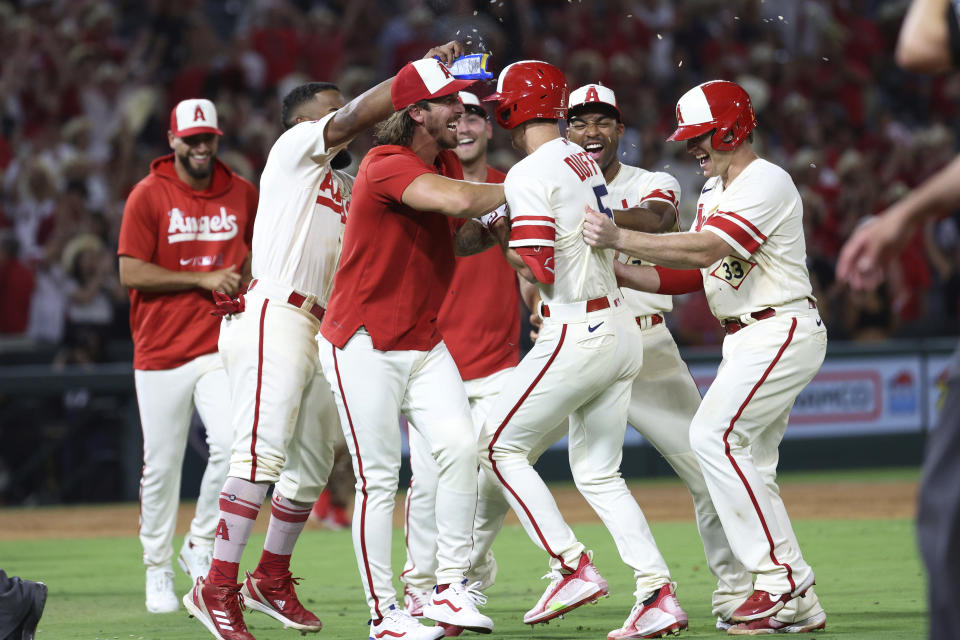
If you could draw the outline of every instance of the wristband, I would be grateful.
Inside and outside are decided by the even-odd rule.
[[[703,289],[703,278],[700,269],[675,269],[658,266],[654,266],[660,280],[660,285],[656,293],[672,295],[676,295],[694,292]]]

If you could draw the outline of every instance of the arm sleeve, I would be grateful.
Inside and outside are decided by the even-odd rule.
[[[155,218],[150,206],[147,187],[137,186],[131,192],[124,206],[118,243],[118,255],[131,257],[146,261],[151,261],[155,255],[158,239]]]
[[[749,189],[742,189],[723,203],[723,207],[704,222],[702,230],[712,232],[727,242],[741,258],[747,259],[760,248],[769,236],[775,232],[787,213],[799,206],[799,194],[789,178],[769,179],[766,175],[751,184]]]
[[[328,149],[324,137],[325,128],[335,115],[334,111],[318,120],[305,122],[296,125],[285,132],[281,135],[271,153],[280,152],[279,158],[284,164],[295,165],[306,157],[318,164],[327,164],[347,143]]]
[[[401,202],[403,193],[413,180],[421,175],[435,172],[415,156],[411,154],[396,153],[376,158],[373,165],[368,168],[366,176],[374,196],[383,201]]]
[[[664,202],[670,204],[676,213],[681,193],[680,185],[677,179],[671,175],[664,172],[656,172],[651,175],[651,179],[649,184],[645,191],[640,193],[640,205],[646,202],[657,201]]]
[[[556,224],[554,215],[549,203],[549,195],[545,186],[535,177],[509,173],[504,184],[506,198],[510,213],[511,227],[509,246],[515,250],[539,282],[551,284],[555,281],[554,258],[554,246],[556,238]]]
[[[656,265],[654,267],[658,274],[660,281],[660,286],[656,293],[672,295],[679,295],[689,293],[703,289],[703,278],[700,269],[675,269],[663,267]]]

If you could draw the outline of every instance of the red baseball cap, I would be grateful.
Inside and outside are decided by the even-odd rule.
[[[178,103],[171,113],[170,120],[170,129],[176,137],[181,138],[204,133],[211,133],[222,136],[223,132],[217,127],[217,114],[214,104],[208,99],[187,99]]]
[[[432,99],[454,94],[476,82],[475,80],[455,78],[443,63],[433,57],[414,61],[406,64],[396,75],[391,87],[391,98],[395,110],[399,111],[421,100]]]

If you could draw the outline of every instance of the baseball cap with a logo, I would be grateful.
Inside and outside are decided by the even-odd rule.
[[[570,94],[568,112],[568,119],[576,116],[579,112],[595,106],[601,106],[615,115],[618,120],[622,120],[621,113],[617,105],[615,94],[612,89],[598,84],[587,84],[575,90]]]
[[[489,117],[486,110],[482,105],[481,101],[474,93],[467,91],[460,91],[459,96],[465,108],[465,111],[474,113],[483,118]]]
[[[391,87],[391,98],[395,110],[399,111],[421,100],[432,99],[454,94],[472,84],[476,80],[464,79],[458,79],[438,60],[434,58],[415,60],[406,64],[396,75]]]
[[[171,113],[170,122],[170,129],[175,136],[181,138],[206,133],[211,133],[222,136],[223,132],[217,127],[217,114],[213,103],[206,99],[187,99],[178,103]]]

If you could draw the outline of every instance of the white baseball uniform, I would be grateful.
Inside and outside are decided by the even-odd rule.
[[[436,584],[459,583],[467,570],[477,496],[477,456],[469,404],[456,365],[437,330],[437,317],[454,269],[453,241],[447,216],[415,210],[402,203],[402,193],[420,174],[433,173],[463,179],[459,161],[451,151],[441,151],[433,165],[426,164],[408,146],[382,145],[368,152],[358,172],[343,242],[343,254],[321,331],[332,345],[321,354],[321,363],[334,391],[357,480],[353,524],[354,549],[372,618],[381,619],[396,601],[391,564],[392,518],[401,459],[400,434],[397,417],[401,412],[426,439],[440,470],[436,502],[438,540]]]
[[[619,473],[630,391],[641,365],[642,335],[619,293],[613,271],[613,251],[590,248],[581,238],[585,205],[606,210],[606,184],[598,164],[578,146],[560,137],[543,144],[509,170],[505,187],[513,227],[510,246],[552,248],[554,255],[543,262],[545,270],[554,269],[554,283],[539,283],[544,323],[537,342],[507,379],[480,435],[483,469],[500,479],[509,501],[532,540],[549,553],[551,569],[573,571],[584,549],[564,520],[546,485],[531,465],[529,456],[568,415],[571,470],[576,484],[612,534],[624,561],[633,568],[639,583],[652,591],[669,581],[669,572],[657,549],[641,511]]]
[[[708,180],[700,194],[693,230],[715,233],[732,247],[732,253],[702,271],[706,297],[713,313],[728,328],[718,375],[703,399],[690,428],[691,445],[702,468],[708,488],[733,551],[747,570],[757,574],[755,588],[776,594],[790,593],[813,576],[811,567],[803,560],[775,482],[778,449],[794,399],[817,373],[825,356],[827,335],[814,304],[807,268],[800,196],[788,173],[764,159],[755,159],[726,188],[718,177]],[[810,609],[809,594],[801,606]]]
[[[623,296],[643,334],[643,366],[633,385],[628,420],[664,457],[685,483],[692,494],[698,527],[703,541],[708,566],[719,582],[713,596],[714,614],[726,620],[753,589],[752,577],[733,554],[711,499],[698,463],[690,445],[689,428],[701,400],[698,388],[679,352],[675,342],[663,319],[663,314],[672,310],[672,296],[624,289]],[[616,176],[608,182],[609,200],[614,208],[629,209],[651,201],[668,203],[675,211],[680,198],[680,186],[675,177],[663,172],[652,172],[622,163]],[[640,260],[621,254],[619,259],[632,264],[642,264]]]
[[[229,389],[217,347],[217,320],[209,313],[215,308],[210,292],[197,288],[166,293],[144,292],[131,288],[131,328],[134,340],[134,376],[144,440],[144,463],[140,494],[141,515],[139,533],[147,567],[165,568],[171,565],[173,539],[179,502],[181,470],[191,417],[196,407],[206,429],[209,452],[188,542],[201,547],[212,547],[217,520],[219,491],[226,475],[232,432],[229,420]],[[248,253],[257,195],[255,187],[216,160],[209,189],[197,192],[177,177],[172,153],[152,162],[150,174],[136,185],[125,204],[117,254],[152,263],[171,271],[211,271],[243,263]]]
[[[320,324],[336,267],[352,182],[350,175],[331,169],[329,162],[342,147],[327,148],[323,133],[333,114],[319,120],[301,123],[284,132],[271,149],[262,177],[260,204],[254,229],[252,272],[254,279],[244,297],[245,311],[223,318],[219,346],[230,381],[235,439],[229,475],[258,483],[276,483],[279,493],[292,502],[310,503],[317,499],[329,476],[339,424],[330,386],[323,375],[318,359],[318,339]]]

